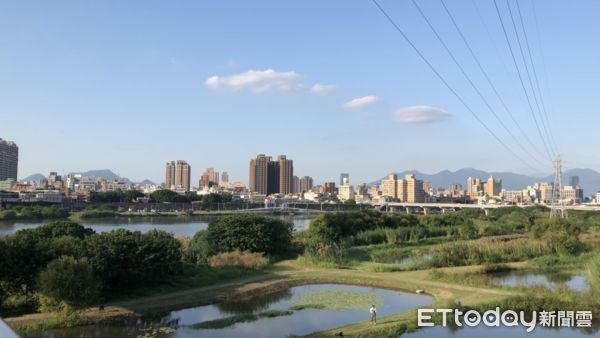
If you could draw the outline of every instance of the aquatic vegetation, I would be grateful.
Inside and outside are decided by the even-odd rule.
[[[228,327],[237,324],[235,323],[249,322],[257,320],[258,316],[254,314],[242,314],[219,319],[206,321],[190,325],[189,327],[193,329],[220,329]]]
[[[325,289],[323,290],[309,291],[292,300],[292,302],[295,307],[312,305],[319,305],[325,308],[340,310],[342,309],[361,308],[367,308],[373,304],[382,305],[382,296],[376,294],[336,289]]]
[[[326,307],[322,304],[301,304],[299,305],[294,305],[289,308],[289,310],[297,311],[305,309],[322,309]]]
[[[258,315],[261,317],[273,317],[288,316],[293,314],[293,311],[291,310],[281,310],[271,309],[262,312]]]

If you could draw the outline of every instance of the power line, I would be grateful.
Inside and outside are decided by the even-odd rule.
[[[523,136],[528,142],[532,147],[535,150],[536,147],[527,134],[521,127],[514,117],[514,116],[502,97],[499,93],[496,87],[491,80],[488,74],[485,70],[480,61],[477,57],[474,51],[450,11],[443,0],[440,1],[442,5],[450,19],[470,53],[477,65],[479,69],[482,73],[498,99],[501,103],[504,109],[508,114],[511,119],[517,127]],[[537,157],[530,153],[526,148],[521,145],[519,141],[515,139],[527,153],[530,157],[534,158],[538,162],[540,162]]]
[[[522,45],[520,36],[513,13],[509,0],[506,0],[506,4],[508,9],[511,21],[520,53],[527,77],[538,113],[542,127],[543,132],[544,131],[550,150],[555,154],[557,153],[552,144],[552,140],[549,133],[543,117],[543,113],[534,87],[531,75],[528,64],[526,60]]]
[[[530,46],[529,41],[524,23],[522,14],[519,3],[520,2],[516,1],[517,12],[523,33],[526,49],[527,50],[535,82],[542,107],[542,108],[551,140],[554,146],[556,152],[558,152],[558,147],[552,129],[546,108],[538,78],[536,68],[533,59]]]
[[[551,88],[549,82],[547,69],[546,64],[544,57],[543,46],[541,39],[540,27],[538,17],[536,11],[535,0],[532,0],[531,3],[532,9],[535,25],[536,31],[538,38],[537,40],[541,58],[542,60],[542,71],[543,79],[545,82],[545,88],[547,92],[549,92],[552,98],[552,93]],[[556,129],[553,133],[555,137],[555,142],[556,140],[560,141],[560,129]],[[549,117],[555,113],[554,109],[552,106],[552,100],[550,100],[550,110],[552,114],[548,114]]]
[[[497,0],[493,0],[498,18],[500,22],[505,39],[507,44],[516,70],[520,81],[521,86],[525,94],[527,102],[537,130],[545,149],[549,159],[552,161],[552,153],[549,149],[536,117],[531,100],[525,86],[520,69],[516,60],[512,46],[505,27],[504,22],[497,3]]]
[[[444,78],[437,70],[427,59],[424,55],[388,14],[379,4],[376,0],[371,0],[375,5],[404,39],[416,52],[423,62],[425,62],[430,69],[465,107],[482,126],[503,146],[516,158],[522,162],[531,169],[536,170],[532,165],[525,161],[519,156],[496,135],[479,117],[474,111],[457,92]]]

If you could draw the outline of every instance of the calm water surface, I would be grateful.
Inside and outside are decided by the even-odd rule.
[[[584,292],[589,291],[589,286],[586,277],[582,275],[575,275],[563,273],[535,273],[516,270],[518,271],[512,271],[500,273],[492,274],[490,278],[496,282],[508,286],[517,286],[521,285],[525,286],[538,284],[539,285],[543,285],[553,290],[557,289],[558,287],[563,286],[576,291]]]
[[[224,216],[213,216],[168,217],[163,216],[153,217],[124,217],[89,219],[85,219],[78,222],[93,229],[97,232],[104,232],[122,228],[132,231],[137,231],[146,232],[153,229],[162,230],[172,233],[176,236],[192,236],[197,232],[206,228],[209,223]],[[34,228],[46,223],[48,221],[35,221],[31,222],[23,221],[14,221],[12,222],[0,222],[0,236],[12,234],[21,229]],[[270,216],[292,222],[296,230],[305,230],[314,216],[304,215],[274,215]]]

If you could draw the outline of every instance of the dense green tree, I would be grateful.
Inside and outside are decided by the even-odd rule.
[[[181,203],[190,202],[189,198],[185,195],[181,195],[171,190],[165,189],[161,190],[158,190],[151,193],[150,196],[151,201],[157,203],[166,203],[164,202],[176,203],[174,202]]]
[[[86,238],[85,243],[86,255],[94,269],[103,280],[109,290],[119,290],[141,285],[150,284],[167,279],[179,270],[181,258],[180,243],[171,235],[163,231],[154,230],[144,234],[123,229],[118,229],[113,231],[94,235]]]
[[[204,265],[208,263],[208,258],[213,254],[211,245],[208,241],[208,230],[201,230],[194,235],[188,244],[184,256],[185,260],[191,263]]]
[[[4,279],[9,287],[14,290],[24,289],[27,291],[34,289],[35,279],[40,270],[44,268],[47,263],[63,255],[71,255],[75,256],[81,254],[82,246],[78,241],[95,232],[76,223],[65,221],[55,221],[36,228],[19,230],[14,235],[5,237],[5,242],[7,253],[7,259],[10,269],[4,274],[0,276],[0,278]]]
[[[578,239],[582,229],[576,224],[564,218],[541,218],[543,219],[538,219],[532,227],[530,233],[533,238],[541,238],[546,240],[557,254],[575,254],[584,249],[583,243]]]
[[[354,235],[360,232],[377,228],[385,227],[387,221],[389,226],[392,224],[386,216],[381,212],[369,210],[362,210],[364,211],[343,212],[323,213],[312,220],[309,226],[309,230],[319,238],[324,241],[329,242],[337,242],[346,237]]]
[[[207,231],[207,238],[214,252],[226,252],[236,250],[258,252],[262,252],[268,255],[284,255],[289,251],[291,247],[293,228],[293,224],[279,219],[257,215],[249,214],[229,215],[209,224]]]
[[[138,198],[145,197],[145,194],[140,191],[136,190],[127,190],[123,192],[123,202],[131,202],[135,201]]]
[[[96,303],[99,299],[101,294],[102,286],[101,282],[96,276],[91,266],[85,257],[78,260],[70,256],[63,256],[50,262],[40,273],[37,280],[38,292],[42,295],[57,303],[63,302],[74,308],[78,308]]]

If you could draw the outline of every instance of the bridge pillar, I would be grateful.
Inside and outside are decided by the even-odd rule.
[[[485,216],[489,216],[489,214],[490,210],[486,208],[483,209],[484,211]]]
[[[423,209],[423,214],[425,215],[429,214],[428,213],[429,208],[425,207],[421,208]]]
[[[447,210],[446,208],[441,208],[442,214],[444,214],[448,211]]]
[[[405,207],[406,214],[411,214],[412,212],[412,208],[410,207]]]

